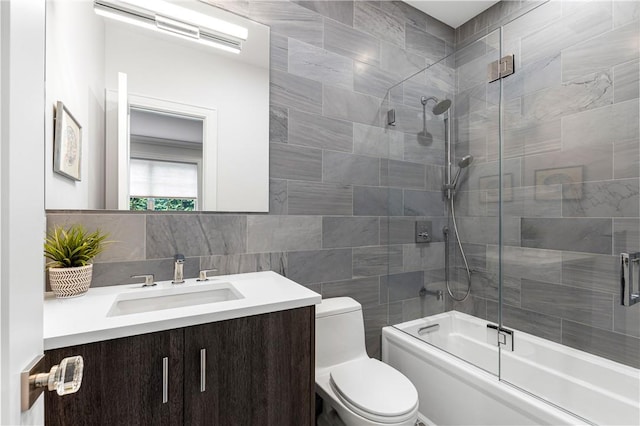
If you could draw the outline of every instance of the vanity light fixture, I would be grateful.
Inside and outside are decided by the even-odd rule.
[[[166,32],[174,36],[190,40],[202,44],[234,53],[240,53],[242,46],[242,42],[248,38],[248,30],[243,27],[161,0],[94,0],[94,10],[96,14],[147,29]]]

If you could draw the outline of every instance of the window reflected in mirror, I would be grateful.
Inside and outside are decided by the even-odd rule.
[[[130,106],[130,117],[129,204],[130,210],[174,211],[197,211],[202,202],[203,132],[203,119],[171,113],[143,109]]]

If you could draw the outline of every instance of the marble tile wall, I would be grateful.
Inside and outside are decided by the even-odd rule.
[[[270,214],[129,214],[114,212],[48,212],[48,226],[78,222],[110,232],[113,245],[95,261],[94,286],[130,283],[130,274],[153,273],[158,281],[172,278],[172,255],[182,252],[186,257],[185,275],[195,277],[200,269],[217,268],[219,274],[274,270],[326,296],[352,296],[363,304],[369,354],[379,356],[380,328],[399,318],[413,318],[426,308],[416,294],[431,270],[442,268],[442,242],[421,246],[414,245],[413,231],[416,218],[433,220],[434,225],[443,221],[444,208],[430,177],[441,173],[443,148],[422,147],[415,138],[421,126],[410,120],[390,132],[383,127],[379,111],[389,87],[453,52],[455,30],[401,2],[387,1],[208,1],[213,4],[271,26],[270,155]],[[419,114],[419,98],[427,81],[423,79],[421,86],[401,85],[392,90],[393,101],[412,114]],[[454,70],[439,63],[434,88],[441,94],[454,92]],[[429,301],[428,309],[439,313],[445,306]],[[387,273],[399,284],[388,288]],[[442,140],[443,128],[439,126],[434,135]],[[629,70],[620,70],[620,75],[628,80]]]
[[[455,113],[456,155],[473,154],[476,159],[457,201],[460,212],[460,229],[465,245],[479,261],[473,264],[472,299],[466,303],[447,306],[498,321],[497,284],[498,263],[497,228],[499,220],[494,181],[498,173],[498,83],[483,82],[487,63],[499,57],[498,33],[491,31],[503,24],[503,52],[516,54],[516,74],[503,79],[503,242],[503,321],[508,326],[640,368],[640,305],[620,307],[618,257],[621,251],[637,251],[640,244],[640,115],[639,111],[640,7],[637,2],[616,1],[594,2],[553,1],[549,2],[502,2],[457,29],[455,62],[457,75]],[[513,19],[517,14],[528,11],[523,17]]]

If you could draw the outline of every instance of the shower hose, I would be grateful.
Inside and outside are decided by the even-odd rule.
[[[461,243],[455,215],[454,194],[449,197],[450,203],[450,207],[455,236],[456,240],[464,262],[467,276],[467,287],[465,295],[460,299],[455,297],[451,289],[449,275],[450,274],[448,262],[447,262],[445,275],[446,287],[448,294],[454,301],[461,302],[465,301],[469,296],[471,288],[471,275],[469,266],[463,247]],[[447,251],[446,258],[450,257],[449,256],[448,243],[445,251]],[[447,231],[446,239],[447,243],[449,241],[448,233]]]

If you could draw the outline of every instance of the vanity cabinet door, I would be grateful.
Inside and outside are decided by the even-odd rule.
[[[84,359],[84,372],[82,385],[77,393],[61,397],[53,392],[46,392],[45,407],[45,421],[48,425],[174,425],[182,423],[183,389],[183,329],[146,334],[46,351],[48,368],[65,357],[75,355],[82,355]],[[163,403],[163,360],[166,356],[167,359],[168,401]]]
[[[185,424],[218,426],[249,425],[297,426],[314,424],[314,370],[315,366],[314,307],[306,307],[185,328],[184,365],[184,402]]]

